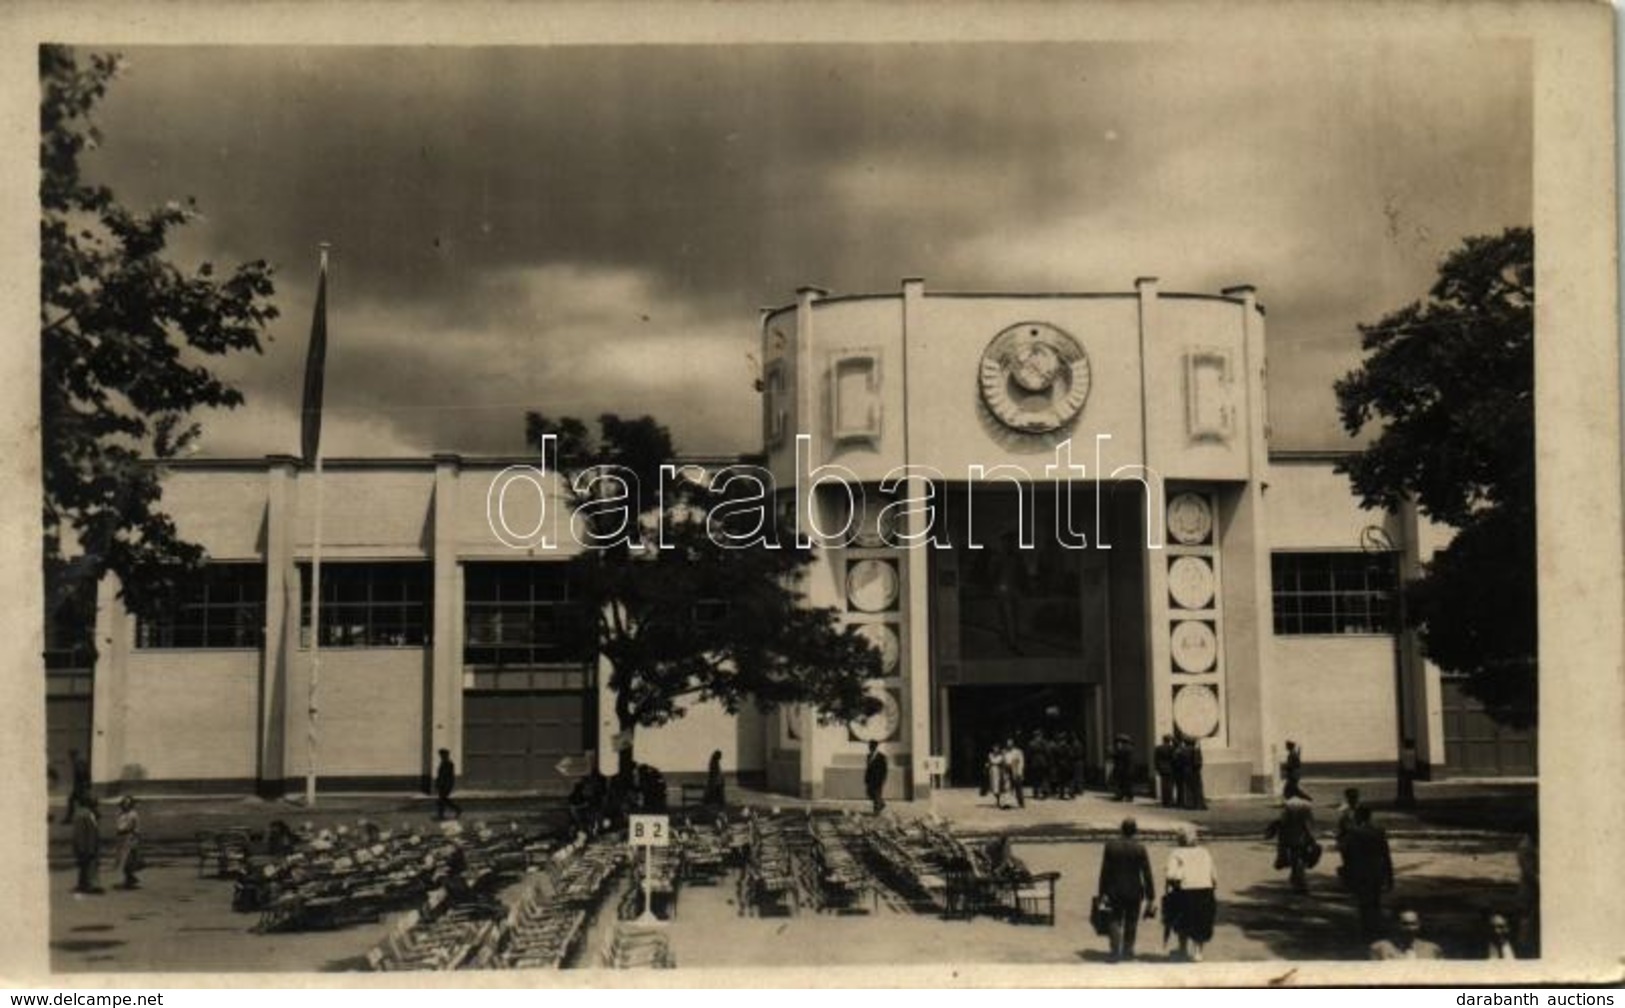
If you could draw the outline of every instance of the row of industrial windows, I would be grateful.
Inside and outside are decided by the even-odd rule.
[[[484,667],[530,667],[582,663],[590,658],[593,625],[565,566],[557,565],[470,564],[465,570],[465,665]],[[373,564],[335,563],[321,568],[320,645],[325,648],[423,647],[430,643],[433,615],[431,566],[417,563]],[[159,618],[138,620],[135,645],[140,648],[260,648],[264,639],[265,569],[260,563],[220,563],[206,566]],[[302,564],[301,644],[308,647],[311,633],[311,570]]]
[[[594,621],[567,566],[552,564],[470,564],[465,567],[464,664],[481,667],[532,667],[582,663],[593,654]],[[1272,555],[1273,628],[1277,635],[1385,634],[1394,632],[1396,564],[1392,553],[1281,552]],[[421,647],[430,643],[432,622],[432,569],[421,563],[368,564],[325,564],[321,573],[321,647]],[[143,648],[216,649],[262,647],[264,634],[265,576],[263,564],[219,563],[206,566],[161,618],[138,621],[136,646]],[[69,666],[86,646],[93,607],[80,600],[62,608],[47,624],[47,667]],[[308,646],[310,634],[310,570],[304,565],[301,641]],[[717,617],[696,611],[696,618]]]

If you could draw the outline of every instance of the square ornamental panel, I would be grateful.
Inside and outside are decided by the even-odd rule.
[[[830,355],[829,381],[831,437],[838,444],[857,442],[878,446],[882,430],[882,410],[880,375],[880,353],[877,348],[837,350]]]

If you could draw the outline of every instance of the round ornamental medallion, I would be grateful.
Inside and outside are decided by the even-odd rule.
[[[858,633],[873,646],[880,656],[882,674],[890,676],[897,669],[900,657],[900,643],[898,635],[891,626],[879,623],[867,623],[860,626]]]
[[[1213,517],[1211,507],[1206,498],[1199,494],[1187,492],[1177,495],[1168,506],[1168,530],[1181,545],[1196,545],[1208,542],[1211,536],[1213,525]]]
[[[863,612],[883,612],[895,607],[899,591],[899,580],[896,566],[889,561],[876,559],[863,559],[852,564],[848,569],[846,589],[848,603],[853,609]]]
[[[886,742],[896,738],[901,721],[901,706],[898,693],[871,682],[866,691],[882,702],[882,708],[878,713],[850,724],[850,734],[858,741]]]
[[[1170,596],[1178,607],[1185,610],[1200,610],[1209,608],[1214,597],[1215,583],[1213,568],[1206,559],[1194,556],[1182,556],[1173,560],[1169,568],[1168,581]]]
[[[1089,394],[1091,378],[1090,365],[1084,349],[1071,335],[1046,322],[1024,322],[1003,330],[989,343],[980,362],[979,385],[984,403],[998,420],[1014,430],[1030,433],[1042,433],[1057,430],[1079,415]]]
[[[1206,738],[1214,735],[1218,731],[1220,710],[1216,692],[1212,686],[1201,684],[1193,684],[1177,687],[1173,700],[1173,715],[1176,728],[1184,735],[1191,738]]]
[[[1179,671],[1194,674],[1204,673],[1213,669],[1217,656],[1217,639],[1212,627],[1206,622],[1187,620],[1175,624],[1172,630],[1171,641],[1172,658]]]

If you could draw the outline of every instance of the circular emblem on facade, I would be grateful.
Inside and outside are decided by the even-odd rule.
[[[882,709],[873,716],[850,723],[850,735],[858,741],[886,742],[896,737],[901,721],[901,707],[898,694],[877,684],[871,683],[866,690],[882,703]]]
[[[1177,495],[1168,505],[1168,526],[1170,534],[1182,545],[1194,545],[1206,543],[1211,536],[1213,521],[1211,507],[1204,496],[1188,492]]]
[[[900,642],[896,632],[890,625],[879,623],[867,623],[860,626],[858,633],[873,646],[880,656],[882,675],[892,675],[898,666],[900,658]]]
[[[1177,668],[1182,672],[1196,674],[1210,671],[1215,666],[1217,655],[1217,639],[1212,627],[1206,622],[1187,620],[1174,625],[1171,637],[1172,658]]]
[[[885,548],[889,540],[895,543],[896,521],[895,512],[887,510],[890,500],[875,500],[866,495],[854,519],[855,527],[853,545],[862,548]]]
[[[1005,425],[1022,432],[1041,433],[1057,430],[1081,412],[1090,390],[1091,372],[1087,355],[1077,340],[1056,326],[1040,322],[1024,322],[1001,331],[989,344],[981,358],[979,382],[982,397],[989,410]]]
[[[1215,581],[1213,569],[1206,559],[1193,556],[1182,556],[1173,560],[1169,568],[1168,581],[1170,596],[1179,608],[1187,610],[1201,610],[1210,607],[1215,591]]]
[[[847,599],[852,608],[864,612],[877,612],[888,611],[894,607],[898,596],[899,582],[896,567],[890,562],[877,559],[863,559],[849,566],[846,584]]]
[[[1184,735],[1191,738],[1205,738],[1216,734],[1219,726],[1219,704],[1216,692],[1213,687],[1206,685],[1186,685],[1176,689],[1173,701],[1173,715],[1176,728]]]

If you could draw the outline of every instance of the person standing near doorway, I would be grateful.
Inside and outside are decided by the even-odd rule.
[[[1153,752],[1153,767],[1158,783],[1158,797],[1163,807],[1176,807],[1175,786],[1177,775],[1175,758],[1176,745],[1172,734],[1164,734]]]
[[[1004,763],[1009,780],[1010,787],[1014,794],[1018,808],[1024,808],[1025,755],[1013,734],[1007,741],[1004,750]]]
[[[1185,783],[1182,807],[1191,810],[1207,810],[1203,777],[1204,758],[1199,739],[1185,738],[1182,742],[1181,748],[1186,752],[1185,767]]]
[[[1134,751],[1132,741],[1127,734],[1118,734],[1114,741],[1111,757],[1114,792],[1114,801],[1133,802],[1132,772]]]
[[[879,751],[878,742],[871,740],[868,744],[864,778],[866,793],[872,804],[873,813],[879,815],[885,807],[884,791],[889,768],[886,756]]]
[[[450,798],[456,786],[456,768],[448,748],[440,748],[438,752],[440,762],[437,768],[435,783],[437,798],[436,820],[445,820],[448,808],[453,814],[455,818],[461,818],[461,806]]]

